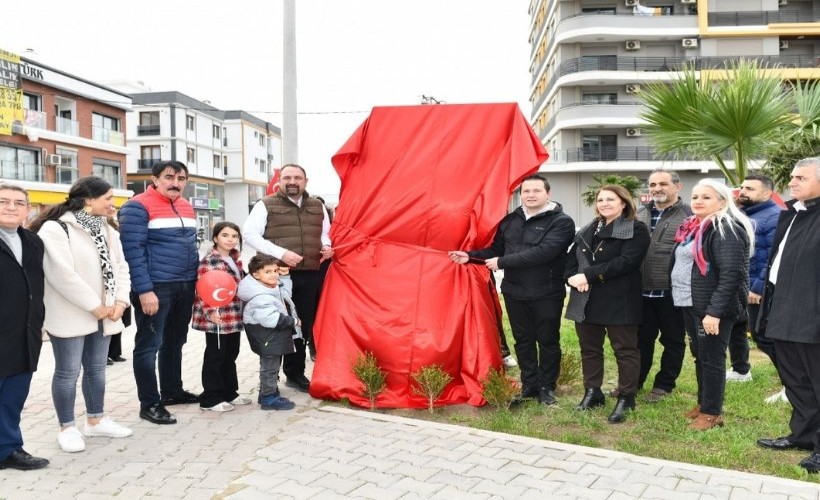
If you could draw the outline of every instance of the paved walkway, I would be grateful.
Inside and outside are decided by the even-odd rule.
[[[188,499],[226,498],[233,500],[293,498],[371,498],[380,500],[426,498],[458,499],[465,498],[521,499],[570,498],[617,499],[640,498],[677,499],[820,499],[820,486],[809,483],[645,458],[626,454],[343,408],[330,407],[283,386],[282,392],[297,402],[297,409],[288,412],[260,411],[255,404],[224,414],[200,411],[197,405],[171,407],[180,424],[160,427],[140,420],[130,363],[118,363],[108,369],[107,411],[118,421],[133,428],[134,436],[125,439],[89,438],[86,452],[71,454],[61,452],[56,442],[57,425],[50,396],[50,375],[54,369],[51,348],[46,344],[22,421],[27,451],[51,459],[51,467],[38,471],[0,470],[0,498],[23,499],[183,498]],[[192,331],[185,349],[184,378],[188,389],[200,390],[199,370],[204,342],[200,333]],[[256,398],[258,360],[244,346],[239,361],[240,390]],[[133,332],[125,332],[125,352],[130,352]],[[78,422],[83,420],[82,396],[78,394]]]

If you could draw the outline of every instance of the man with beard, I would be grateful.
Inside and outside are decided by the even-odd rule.
[[[139,414],[141,418],[156,424],[175,424],[176,420],[164,407],[176,404],[188,404],[198,402],[198,396],[183,389],[182,376],[182,349],[187,340],[188,327],[191,319],[195,284],[199,259],[196,244],[196,217],[192,206],[182,196],[188,177],[188,169],[183,163],[176,161],[162,161],[152,167],[152,185],[126,203],[119,212],[120,236],[125,257],[130,269],[132,290],[131,297],[137,327],[133,357],[133,367],[141,409]],[[159,391],[157,387],[157,366],[159,373]]]
[[[755,230],[754,252],[751,257],[749,266],[750,288],[748,303],[748,326],[757,345],[775,364],[775,354],[772,341],[768,339],[756,328],[759,306],[765,286],[768,259],[774,238],[778,218],[782,209],[771,199],[774,187],[772,180],[767,176],[760,174],[751,174],[746,176],[741,186],[737,201],[741,209],[753,222]],[[752,380],[749,361],[749,347],[745,323],[740,323],[731,333],[729,347],[731,366],[726,375],[726,381],[746,382]]]
[[[681,370],[686,348],[684,320],[681,311],[673,305],[670,280],[670,264],[676,231],[681,222],[692,213],[690,207],[678,197],[682,186],[678,172],[663,170],[654,170],[648,178],[648,188],[652,201],[639,207],[637,217],[649,227],[651,232],[650,245],[642,266],[643,308],[643,322],[638,329],[638,341],[641,363],[638,386],[642,387],[648,376],[652,366],[656,339],[660,330],[660,342],[664,349],[660,361],[660,368],[654,379],[653,386],[646,398],[646,402],[658,402],[672,392]]]
[[[303,392],[309,392],[310,381],[305,375],[306,342],[312,342],[314,322],[317,308],[318,294],[322,284],[321,261],[333,257],[333,251],[329,237],[330,221],[328,214],[321,201],[308,195],[305,189],[308,180],[304,169],[295,163],[282,166],[277,192],[259,201],[253,208],[243,227],[242,235],[246,244],[260,252],[272,256],[284,262],[291,268],[292,298],[302,323],[303,339],[294,339],[296,352],[283,356],[283,370],[286,376],[285,385]]]

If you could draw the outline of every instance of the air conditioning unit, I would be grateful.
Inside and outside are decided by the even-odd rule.
[[[680,3],[683,4],[688,4],[693,5],[697,3],[697,0],[680,0]]]
[[[640,92],[640,85],[638,84],[627,84],[625,87],[625,92],[628,94],[635,94],[639,92]]]
[[[628,7],[634,7],[639,5],[639,0],[625,0],[625,5]]]
[[[641,130],[642,129],[636,128],[627,128],[625,132],[626,133],[626,137],[638,137],[642,135]]]
[[[789,48],[789,41],[785,40],[781,40],[779,43],[779,48],[780,50],[784,50]]]
[[[640,50],[641,46],[641,45],[640,41],[636,40],[630,40],[625,42],[625,49],[628,51],[635,51]]]
[[[57,165],[61,165],[61,161],[62,161],[61,155],[53,154],[48,154],[46,157],[46,164],[52,166]]]
[[[698,46],[698,39],[696,38],[684,38],[681,42],[682,47],[685,49],[697,48]]]

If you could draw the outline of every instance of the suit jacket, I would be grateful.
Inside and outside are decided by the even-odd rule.
[[[21,239],[23,256],[21,266],[6,243],[0,238],[0,325],[0,378],[36,371],[42,344],[42,328],[44,317],[44,281],[43,262],[44,250],[43,243],[37,235],[20,227],[17,232]]]

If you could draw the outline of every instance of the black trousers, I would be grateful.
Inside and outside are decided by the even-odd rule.
[[[687,332],[690,338],[690,349],[694,358],[698,388],[697,399],[702,413],[710,415],[721,415],[724,401],[726,378],[725,370],[726,362],[726,353],[731,332],[739,324],[745,324],[746,321],[735,318],[721,318],[717,335],[707,335],[702,326],[703,317],[694,315],[691,307],[685,307],[683,311]]]
[[[784,384],[787,396],[793,408],[790,423],[791,434],[789,439],[801,445],[814,447],[814,452],[820,452],[820,361],[820,344],[812,344],[783,341],[774,339],[774,347],[777,353],[777,367],[780,377]]]
[[[760,310],[760,306],[756,304],[749,304],[748,307],[749,325],[749,329],[752,335],[753,340],[759,349],[767,355],[771,360],[776,367],[776,352],[774,342],[765,335],[765,332],[759,331],[757,328],[757,323]]]
[[[505,305],[515,343],[514,347],[521,373],[522,393],[531,393],[541,387],[554,390],[560,370],[561,353],[560,340],[560,325],[563,299],[517,300],[504,293]]]
[[[293,285],[292,298],[300,320],[303,335],[303,339],[294,339],[295,353],[283,356],[283,371],[287,378],[299,378],[304,376],[306,363],[306,342],[312,342],[313,336],[313,329],[318,303],[318,295],[322,285],[322,273],[319,271],[291,270],[290,274]]]
[[[653,364],[655,345],[660,333],[660,342],[663,347],[663,352],[660,359],[660,367],[655,377],[652,387],[670,392],[675,388],[677,379],[680,374],[685,355],[686,345],[685,341],[686,333],[682,314],[679,308],[675,307],[671,296],[656,298],[643,297],[643,322],[638,329],[638,345],[640,352],[640,368],[638,382],[638,387],[643,387]]]
[[[203,356],[202,370],[201,374],[203,389],[199,402],[201,407],[208,408],[223,402],[232,402],[238,395],[238,383],[236,362],[240,349],[241,332],[228,334],[205,333],[206,339],[206,346]]]
[[[637,391],[637,384],[640,365],[640,358],[637,343],[637,325],[599,325],[576,322],[576,331],[578,335],[582,361],[582,368],[585,388],[600,388],[603,382],[604,372],[604,337],[608,335],[613,349],[618,367],[618,390],[621,395],[634,395]]]
[[[748,322],[744,321],[735,324],[730,334],[729,343],[729,357],[731,366],[734,371],[741,374],[745,374],[749,372],[751,367],[749,360],[749,351],[750,349],[748,339]]]

